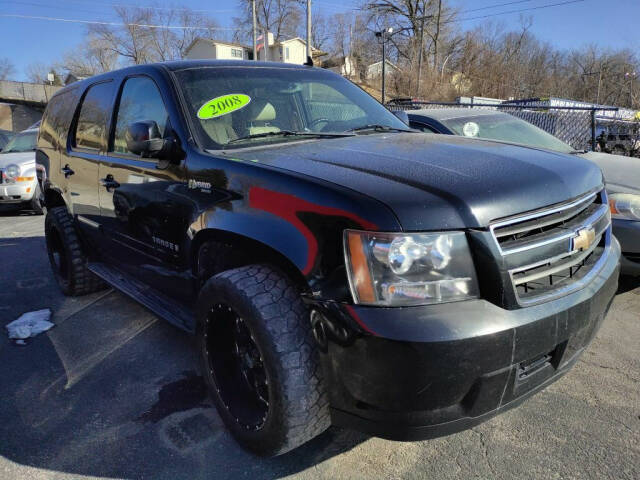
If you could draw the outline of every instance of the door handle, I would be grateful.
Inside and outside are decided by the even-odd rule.
[[[67,178],[75,173],[69,166],[68,164],[61,169],[61,173],[63,173],[65,177],[66,178]]]
[[[114,179],[113,175],[109,174],[105,178],[100,180],[101,185],[105,187],[108,192],[111,192],[112,190],[120,187],[120,184],[116,181]]]

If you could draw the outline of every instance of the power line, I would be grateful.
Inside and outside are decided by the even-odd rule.
[[[463,13],[467,13],[476,11],[485,10],[493,8],[495,8],[517,4],[526,3],[533,1],[531,0],[516,0],[518,1],[513,1],[505,3],[491,5],[474,9],[464,10]]]
[[[215,27],[183,26],[161,25],[140,24],[134,23],[94,21],[90,20],[70,19],[55,17],[16,14],[0,14],[0,17],[30,19],[85,24],[94,24],[114,26],[137,26],[149,28],[167,29],[174,30],[199,30],[204,29],[226,31],[238,31],[242,30],[241,28]],[[570,0],[566,1],[521,9],[518,9],[479,16],[448,20],[440,23],[442,24],[457,23],[472,20],[483,19],[497,16],[536,10],[584,2],[586,0]],[[108,4],[112,6],[117,4]],[[514,2],[508,2],[513,4]]]
[[[471,17],[452,20],[441,22],[442,24],[451,23],[455,23],[472,20],[488,18],[496,16],[504,15],[509,14],[542,9],[559,6],[578,3],[584,2],[586,0],[568,0],[570,1],[559,2],[557,3],[538,6],[501,12],[480,16]]]
[[[93,24],[111,26],[133,26],[150,28],[174,30],[212,30],[237,31],[242,30],[239,28],[217,27],[187,26],[165,25],[142,24],[136,23],[111,22],[74,19],[69,19],[56,17],[38,16],[15,14],[0,14],[0,17],[16,18],[42,20],[84,24]]]
[[[91,2],[90,1],[91,5],[96,5],[114,7],[135,8],[157,10],[190,11],[188,12],[203,13],[225,13],[234,12],[238,10],[228,10],[195,9],[175,7],[165,7],[149,5],[125,4],[116,3],[98,2]],[[88,3],[81,0],[66,0],[66,1],[74,3],[86,4]]]

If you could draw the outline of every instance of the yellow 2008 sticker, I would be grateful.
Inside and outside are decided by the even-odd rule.
[[[227,94],[210,100],[200,107],[197,113],[198,119],[210,119],[225,115],[245,107],[250,103],[251,99],[248,95],[242,94]]]

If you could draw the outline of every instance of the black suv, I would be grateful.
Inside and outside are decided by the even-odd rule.
[[[409,130],[406,125],[354,84],[324,69],[271,63],[197,61],[138,66],[94,77],[65,87],[50,100],[40,130],[37,159],[48,171],[45,187],[47,247],[53,271],[65,295],[87,294],[110,283],[177,327],[197,335],[203,374],[222,419],[241,444],[262,455],[282,454],[319,434],[332,423],[399,440],[427,438],[463,430],[515,405],[566,373],[594,336],[604,318],[617,287],[619,246],[611,234],[609,207],[600,169],[582,159],[535,149],[457,137],[434,136]]]

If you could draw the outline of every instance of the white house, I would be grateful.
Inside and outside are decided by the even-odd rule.
[[[356,64],[352,57],[347,55],[348,56],[333,57],[323,61],[321,64],[322,68],[326,68],[347,78],[351,79],[357,77],[357,71]]]
[[[251,48],[247,46],[238,43],[202,38],[196,38],[188,47],[185,54],[185,59],[209,59],[232,60],[248,60],[250,56]]]
[[[365,76],[367,80],[371,80],[382,77],[382,61],[380,61],[369,65],[366,70]],[[387,76],[399,70],[397,66],[388,60],[386,60],[386,69],[385,74]]]
[[[306,50],[306,42],[302,39],[297,37],[276,42],[273,40],[273,36],[270,32],[268,36],[269,42],[267,60],[270,61],[280,62],[296,64],[303,64],[307,61]],[[258,60],[265,61],[265,53],[264,48],[258,48]],[[315,51],[313,47],[311,51]]]

